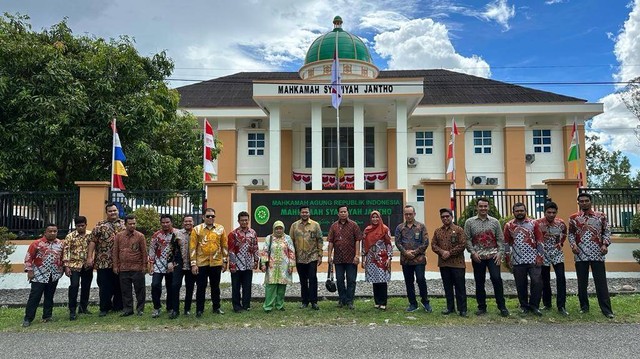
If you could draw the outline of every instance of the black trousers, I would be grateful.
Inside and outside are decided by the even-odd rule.
[[[589,267],[591,267],[594,282],[599,305],[603,314],[608,314],[613,313],[607,284],[605,262],[603,261],[577,261],[575,263],[578,286],[578,295],[581,309],[585,310],[589,310],[589,301],[587,288],[588,284],[589,271]]]
[[[80,270],[71,270],[70,285],[68,288],[68,298],[69,302],[68,305],[70,312],[75,313],[78,305],[78,293],[80,288],[80,307],[81,311],[86,311],[88,305],[92,280],[93,278],[93,268],[83,268]]]
[[[233,310],[236,311],[250,308],[252,283],[253,274],[253,270],[245,270],[241,271],[236,271],[235,273],[231,273],[232,295],[232,300]]]
[[[133,312],[133,300],[132,285],[135,292],[137,304],[135,309],[140,312],[144,311],[144,309],[146,298],[146,292],[145,273],[141,271],[128,271],[119,273],[119,278],[123,303],[123,312],[129,313]]]
[[[121,311],[123,308],[123,303],[122,292],[120,286],[120,281],[118,275],[115,274],[111,268],[97,269],[97,282],[99,289],[99,306],[101,312],[106,312],[110,310],[117,311]]]
[[[222,266],[203,266],[198,268],[196,298],[196,312],[204,312],[205,296],[207,286],[207,282],[209,282],[211,289],[211,299],[214,311],[220,308],[220,282]]]
[[[411,305],[417,306],[417,302],[414,282],[417,282],[421,299],[421,303],[424,305],[429,303],[427,283],[425,277],[425,264],[411,265],[404,264],[402,268],[408,300]]]
[[[296,263],[296,268],[299,276],[301,289],[301,300],[303,304],[317,303],[318,284],[317,275],[317,261],[313,261],[309,263]]]
[[[42,319],[47,319],[52,317],[52,313],[54,301],[53,300],[57,286],[58,281],[53,281],[55,282],[43,283],[31,282],[31,288],[25,312],[24,321],[32,322],[35,318],[38,306],[44,293],[43,313]]]
[[[153,273],[152,277],[151,292],[152,300],[154,309],[160,309],[162,305],[161,303],[162,287],[162,282],[164,279],[166,291],[166,305],[167,311],[173,310],[173,306],[172,302],[173,298],[173,294],[172,281],[173,273]]]
[[[191,311],[191,307],[193,298],[193,294],[197,277],[192,274],[191,270],[184,270],[181,268],[174,268],[173,272],[172,283],[172,293],[171,293],[173,297],[171,301],[173,311],[180,312],[180,293],[183,281],[184,277],[186,293],[185,291],[184,311]]]
[[[506,309],[506,306],[504,296],[503,282],[501,278],[500,266],[495,264],[494,259],[482,259],[479,264],[472,260],[472,265],[474,272],[474,276],[476,287],[476,298],[478,305],[478,309],[482,310],[486,310],[487,306],[486,301],[486,289],[485,291],[486,274],[487,268],[489,271],[490,277],[493,287],[497,305],[499,310]]]
[[[557,308],[565,308],[566,304],[566,285],[565,268],[564,263],[559,263],[557,264],[553,264],[553,268],[556,276],[556,302]],[[544,306],[548,308],[552,308],[552,294],[550,276],[551,266],[543,266],[541,269],[541,273],[543,286],[542,293],[542,301]]]
[[[384,282],[380,283],[373,283],[373,293],[374,301],[376,305],[382,305],[386,306],[387,305],[388,293],[388,283]]]
[[[447,307],[448,311],[455,312],[454,299],[454,292],[455,294],[455,300],[459,312],[467,312],[467,298],[465,280],[465,268],[444,267],[440,267],[440,271],[443,283]]]
[[[522,264],[513,266],[513,272],[520,308],[528,310],[531,309],[539,309],[542,292],[542,288],[541,267],[534,264]],[[530,289],[529,286],[529,278],[530,280]]]

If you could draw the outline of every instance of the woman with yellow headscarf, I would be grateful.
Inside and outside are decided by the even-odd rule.
[[[261,255],[261,263],[260,268],[265,274],[265,301],[263,305],[264,312],[268,312],[272,311],[274,307],[279,310],[284,310],[284,299],[287,284],[292,283],[292,273],[296,263],[295,252],[294,246],[290,236],[284,233],[284,223],[281,221],[276,221],[273,225],[273,233],[265,238]]]

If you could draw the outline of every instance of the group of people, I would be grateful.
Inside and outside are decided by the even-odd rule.
[[[136,218],[131,214],[120,220],[116,204],[105,205],[106,218],[88,232],[86,217],[80,216],[75,219],[76,229],[62,241],[57,238],[57,225],[47,224],[44,236],[30,245],[25,260],[25,270],[31,285],[23,326],[29,326],[34,319],[39,302],[44,294],[43,322],[51,320],[54,294],[59,280],[64,274],[70,278],[68,309],[70,320],[75,320],[78,314],[91,314],[88,309],[90,287],[95,268],[99,290],[99,316],[104,318],[110,311],[119,312],[120,316],[143,315],[146,295],[145,273],[151,274],[152,318],[162,314],[162,281],[166,289],[165,306],[171,320],[180,316],[180,294],[183,281],[186,287],[183,315],[190,315],[194,290],[196,286],[196,318],[204,313],[206,288],[210,285],[213,314],[224,315],[220,302],[220,279],[223,272],[230,270],[232,289],[232,307],[234,312],[251,311],[251,292],[254,269],[264,271],[265,299],[262,307],[264,311],[283,310],[285,293],[295,268],[299,276],[301,299],[300,307],[319,311],[317,271],[323,260],[323,233],[318,222],[311,219],[309,206],[300,207],[298,220],[291,225],[287,235],[283,221],[275,221],[272,232],[259,248],[257,233],[250,226],[249,214],[243,210],[237,217],[239,226],[228,234],[222,225],[215,223],[215,209],[207,208],[204,212],[204,223],[195,226],[193,216],[184,216],[181,229],[173,228],[171,215],[160,215],[161,229],[153,234],[148,249],[145,236],[136,229]],[[510,316],[505,304],[500,268],[504,260],[513,271],[521,312],[542,315],[541,309],[551,309],[550,266],[554,268],[557,285],[557,310],[566,316],[566,284],[562,247],[567,237],[575,257],[581,313],[589,311],[587,287],[589,267],[593,274],[600,309],[606,317],[613,318],[607,285],[604,261],[611,238],[608,223],[604,214],[592,210],[591,195],[580,194],[577,201],[581,210],[570,217],[568,227],[557,215],[557,204],[548,201],[544,207],[544,217],[536,220],[528,219],[525,204],[517,203],[512,207],[514,218],[501,228],[499,221],[488,214],[490,202],[485,198],[476,199],[477,215],[468,219],[462,228],[453,223],[453,212],[446,207],[439,210],[442,226],[434,230],[430,247],[437,256],[446,299],[443,315],[454,313],[467,317],[467,299],[465,281],[465,249],[470,253],[476,288],[477,316],[487,313],[485,278],[488,270],[498,308],[502,316]],[[353,309],[358,265],[364,270],[366,281],[372,284],[375,309],[387,310],[387,285],[391,278],[391,265],[394,252],[390,229],[384,223],[379,211],[371,211],[369,224],[362,230],[350,217],[348,206],[339,206],[337,219],[330,227],[326,236],[328,265],[336,271],[338,306]],[[425,276],[427,249],[430,243],[426,225],[415,220],[415,207],[408,205],[403,208],[404,221],[394,229],[395,245],[399,253],[408,302],[407,313],[421,308],[432,313]],[[418,305],[415,287],[416,281],[421,301]],[[133,290],[137,298],[134,312]]]

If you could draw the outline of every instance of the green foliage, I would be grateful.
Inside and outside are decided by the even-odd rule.
[[[633,256],[636,261],[640,264],[640,249],[636,249],[632,251],[633,255]]]
[[[619,151],[611,152],[605,149],[603,145],[598,142],[599,138],[596,134],[592,136],[586,136],[586,140],[588,144],[586,151],[586,164],[588,176],[588,183],[590,187],[609,188],[634,187],[636,188],[640,186],[640,172],[636,172],[635,177],[632,177],[630,159]]]
[[[14,240],[18,237],[9,231],[7,227],[0,227],[0,275],[9,272],[11,263],[8,258],[15,250],[15,245],[10,244],[9,242]]]
[[[631,232],[636,234],[640,234],[640,213],[636,213],[632,218],[630,225]]]
[[[159,214],[155,208],[151,207],[140,207],[131,213],[136,216],[136,229],[144,234],[148,241],[154,232],[160,229],[160,223]]]
[[[464,228],[464,224],[466,220],[478,214],[476,209],[477,203],[477,198],[475,198],[469,202],[457,221],[458,225]],[[488,197],[489,201],[489,215],[498,219],[499,220],[502,218],[499,212],[492,199]]]
[[[504,228],[505,224],[512,220],[515,217],[512,215],[507,216],[502,218],[499,218],[499,220],[501,228]]]
[[[163,52],[147,57],[141,56],[135,48],[132,40],[125,36],[115,39],[107,40],[86,35],[74,35],[65,20],[39,32],[32,31],[28,16],[5,15],[0,17],[0,137],[3,149],[0,153],[0,188],[12,190],[42,190],[74,188],[74,180],[111,180],[112,134],[109,123],[116,118],[129,176],[123,180],[128,189],[198,189],[202,187],[202,142],[199,138],[197,118],[178,111],[179,94],[168,87],[165,80],[173,71],[173,62]],[[20,165],[16,166],[16,158],[20,158]]]

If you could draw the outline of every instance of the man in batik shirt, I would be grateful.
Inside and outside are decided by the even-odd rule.
[[[359,262],[362,237],[362,233],[357,223],[349,218],[349,214],[348,207],[344,205],[338,207],[338,220],[331,225],[328,235],[328,260],[330,266],[335,264],[336,278],[337,286],[339,297],[338,307],[347,307],[352,310],[355,308],[353,303],[355,294],[357,273],[357,266]]]
[[[83,216],[77,216],[74,221],[77,229],[67,235],[64,242],[63,262],[65,269],[65,273],[70,279],[70,285],[68,289],[68,306],[70,314],[70,320],[75,320],[77,316],[77,312],[84,314],[90,314],[87,308],[88,306],[91,285],[93,277],[93,268],[87,265],[87,256],[88,248],[91,232],[87,230],[87,219]],[[81,286],[80,299],[80,306],[78,310],[78,291]]]
[[[322,232],[319,223],[311,219],[309,207],[307,205],[300,207],[300,219],[293,223],[290,228],[289,235],[293,241],[296,253],[296,268],[300,279],[301,293],[301,303],[300,308],[307,308],[310,303],[313,310],[318,310],[317,299],[318,288],[317,273],[317,268],[322,264],[323,248],[323,241]]]
[[[53,301],[54,295],[57,287],[58,281],[63,275],[63,264],[62,260],[63,252],[63,242],[56,238],[58,231],[56,224],[47,224],[43,237],[33,242],[28,248],[24,263],[28,279],[31,285],[30,293],[28,299],[23,323],[22,327],[28,327],[35,318],[37,308],[44,293],[44,299],[42,321],[47,322],[52,320]]]
[[[607,318],[614,318],[610,300],[606,276],[605,257],[608,252],[608,248],[611,243],[611,234],[609,224],[605,214],[592,210],[592,198],[590,194],[582,193],[578,196],[578,203],[580,211],[570,216],[568,237],[575,260],[576,273],[578,281],[578,294],[580,305],[580,313],[585,313],[589,311],[589,299],[587,290],[589,273],[589,266],[592,272],[599,305],[602,312]]]
[[[184,216],[182,223],[182,228],[178,231],[176,236],[171,245],[173,264],[172,291],[173,298],[171,302],[173,308],[169,319],[174,319],[178,317],[180,309],[179,308],[180,302],[179,298],[184,276],[185,287],[184,315],[190,315],[191,306],[193,298],[193,294],[196,280],[196,276],[191,272],[190,253],[189,247],[190,235],[194,225],[193,216]]]
[[[467,249],[471,255],[473,269],[476,288],[476,298],[478,305],[478,309],[475,315],[484,315],[487,311],[485,283],[486,271],[488,269],[493,287],[496,301],[501,315],[505,317],[509,316],[509,312],[506,306],[504,295],[503,282],[501,277],[500,268],[504,252],[504,240],[503,231],[498,220],[493,217],[488,215],[489,209],[489,199],[481,197],[476,200],[476,205],[477,215],[472,217],[465,221],[464,228],[467,240]]]
[[[119,212],[117,207],[114,203],[110,203],[105,206],[107,219],[97,223],[91,234],[91,239],[88,252],[87,265],[95,268],[97,273],[97,282],[99,289],[99,297],[100,317],[106,316],[109,311],[120,312],[123,308],[121,291],[119,278],[113,271],[113,266],[112,251],[115,235],[125,229],[125,224],[123,220],[118,217]]]
[[[550,309],[552,306],[552,294],[550,282],[550,269],[553,265],[556,279],[557,296],[556,301],[558,312],[565,316],[569,315],[566,309],[566,282],[564,260],[565,260],[562,248],[567,236],[567,227],[564,221],[557,217],[558,207],[555,202],[547,202],[544,206],[544,217],[536,220],[537,229],[539,230],[544,242],[544,262],[541,270],[543,287],[542,292],[543,309]]]
[[[258,268],[259,254],[258,250],[257,235],[255,231],[249,226],[249,215],[245,210],[238,214],[238,220],[239,226],[229,233],[228,237],[229,269],[231,274],[232,292],[232,303],[234,312],[238,313],[244,310],[250,310],[253,270]]]
[[[156,318],[160,316],[161,310],[162,280],[164,280],[166,289],[166,307],[168,312],[172,311],[173,307],[172,301],[173,297],[172,292],[173,260],[171,257],[171,243],[176,237],[178,230],[173,228],[171,215],[166,214],[160,215],[161,230],[155,232],[152,236],[148,252],[149,268],[149,272],[152,277],[151,292],[154,309],[151,317]]]
[[[507,257],[508,263],[512,268],[520,307],[521,314],[526,314],[530,312],[538,316],[542,316],[539,306],[542,292],[541,266],[543,262],[543,257],[544,253],[542,236],[536,228],[535,221],[527,217],[527,211],[526,206],[522,203],[518,202],[513,205],[512,210],[514,218],[504,225],[505,252]],[[530,291],[527,289],[529,279],[531,283]]]

